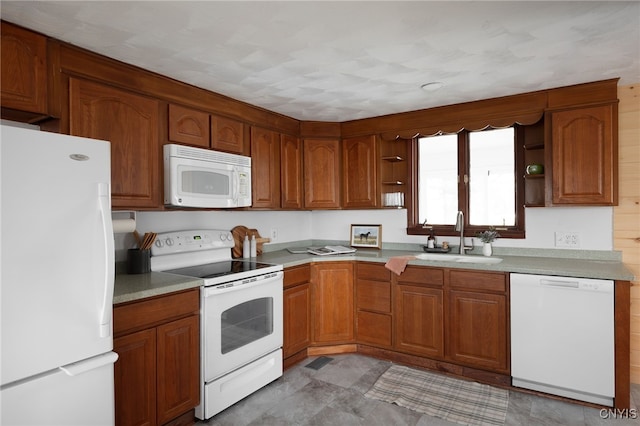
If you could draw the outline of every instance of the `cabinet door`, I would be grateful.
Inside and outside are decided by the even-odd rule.
[[[294,136],[286,135],[281,135],[281,187],[282,195],[281,204],[282,208],[291,209],[301,209],[303,205],[302,195],[303,191],[302,180],[302,146],[300,140]]]
[[[395,325],[395,346],[397,350],[414,354],[440,358],[444,355],[443,297],[443,289],[397,284],[396,288],[394,317]]]
[[[283,350],[285,359],[290,356],[307,348],[310,342],[310,291],[309,284],[306,283],[284,290],[284,299],[283,303],[284,317],[284,339]]]
[[[146,425],[153,426],[157,424],[156,419],[156,328],[134,333],[114,339],[114,351],[119,355],[114,367],[115,391],[115,413],[116,425],[128,426],[133,425]]]
[[[280,139],[278,133],[268,130],[252,126],[251,131],[252,184],[252,207],[259,208],[280,208]]]
[[[214,149],[238,154],[245,155],[244,136],[244,124],[241,122],[227,118],[211,115],[211,148]]]
[[[339,140],[321,140],[305,139],[303,145],[304,171],[304,208],[340,208],[340,145]]]
[[[343,174],[343,207],[361,208],[378,206],[378,157],[377,146],[375,136],[365,136],[363,137],[351,138],[343,140],[342,144]]]
[[[159,101],[96,83],[70,78],[70,131],[72,135],[111,141],[111,186],[113,207],[158,207],[162,205],[162,183],[159,176],[159,164],[161,160],[161,150],[158,137],[159,125]]]
[[[172,142],[183,143],[197,146],[208,149],[210,145],[210,136],[209,115],[208,113],[177,105],[169,104],[169,138]]]
[[[2,21],[0,25],[1,33],[0,43],[1,63],[1,107],[38,114],[46,115],[47,111],[46,46],[46,37],[12,25]]]
[[[595,107],[560,111],[551,113],[552,141],[552,203],[562,205],[572,204],[587,205],[617,205],[617,144],[615,135],[617,131],[617,105],[604,105]]]
[[[506,295],[478,293],[452,290],[449,294],[449,324],[448,328],[449,356],[453,361],[460,362],[470,366],[486,368],[503,372],[508,372],[507,310]]]
[[[354,338],[353,263],[329,263],[315,264],[311,266],[312,302],[313,306],[312,329],[312,342],[317,343],[351,343]]]
[[[190,410],[199,404],[199,395],[200,349],[199,317],[195,315],[162,325],[157,328],[157,395],[158,423],[163,424]]]

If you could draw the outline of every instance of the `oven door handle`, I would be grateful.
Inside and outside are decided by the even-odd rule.
[[[256,277],[256,279],[249,278],[216,286],[204,287],[203,294],[205,298],[219,295],[230,292],[248,289],[259,286],[263,286],[278,281],[283,282],[283,271],[279,271],[274,273]]]

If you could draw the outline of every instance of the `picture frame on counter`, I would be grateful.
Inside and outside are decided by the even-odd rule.
[[[378,224],[377,225],[359,224],[351,224],[350,245],[353,247],[364,247],[382,249],[382,225]]]

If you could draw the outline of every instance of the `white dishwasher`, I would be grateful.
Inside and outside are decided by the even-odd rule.
[[[511,357],[512,385],[515,386],[608,406],[613,406],[614,388],[614,282],[609,280],[557,277],[511,273],[510,277]]]

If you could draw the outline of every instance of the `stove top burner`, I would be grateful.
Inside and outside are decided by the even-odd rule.
[[[164,271],[164,272],[204,279],[208,279],[227,275],[259,270],[265,268],[273,267],[275,265],[248,260],[227,260],[229,261],[224,261],[169,270]]]

